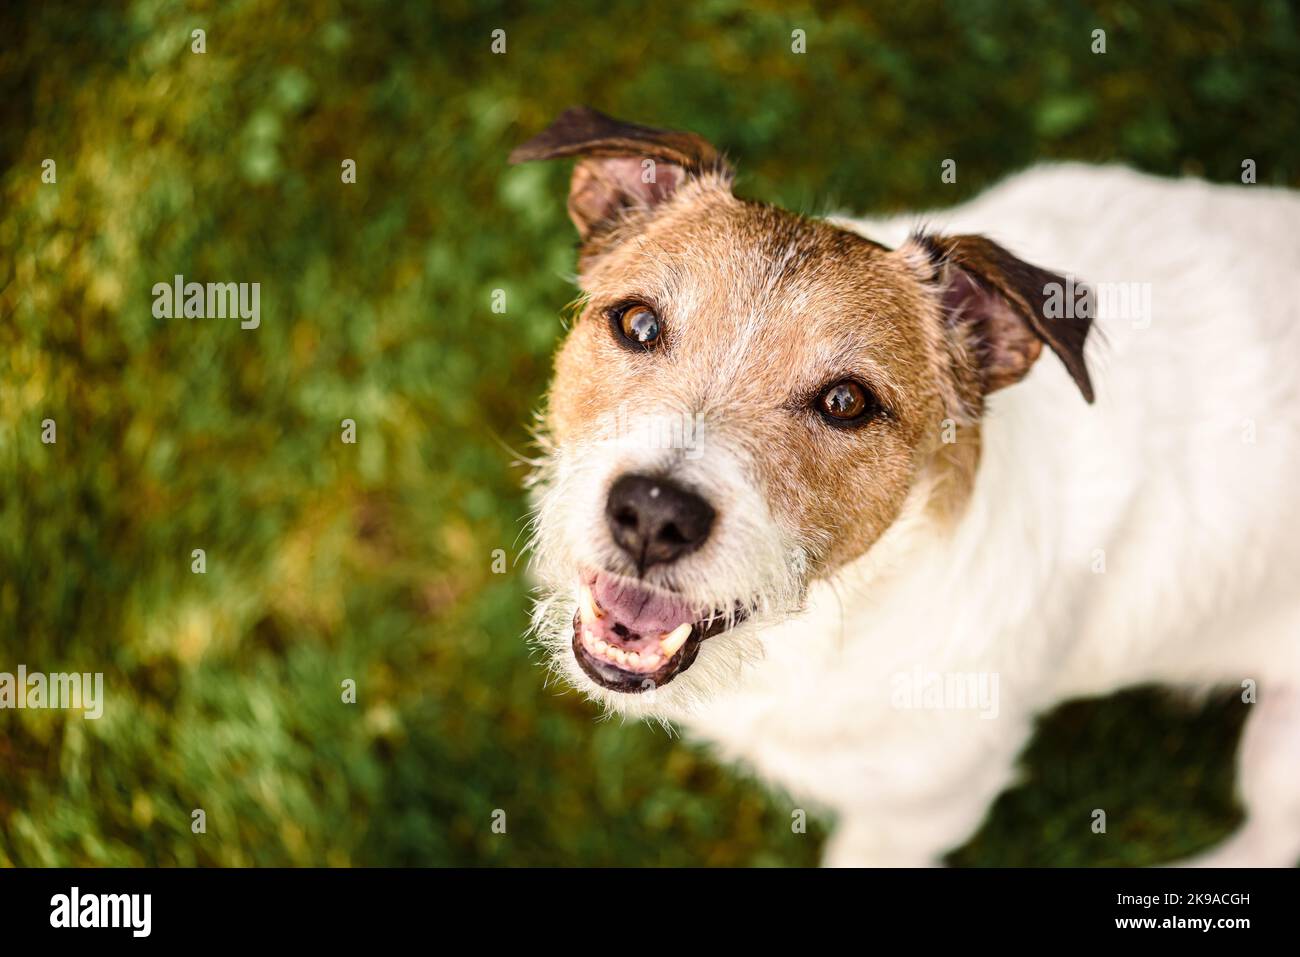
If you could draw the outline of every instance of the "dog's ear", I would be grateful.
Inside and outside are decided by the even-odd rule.
[[[1025,376],[1040,353],[1043,342],[1059,357],[1088,403],[1095,398],[1084,356],[1084,346],[1092,321],[1094,299],[1086,285],[1024,262],[991,240],[979,235],[916,235],[908,241],[914,258],[924,258],[929,281],[938,289],[946,321],[963,329],[979,360],[985,394],[1009,386]]]
[[[671,196],[689,177],[712,171],[730,181],[731,171],[714,147],[695,134],[657,129],[618,121],[588,107],[574,107],[563,112],[550,127],[514,150],[508,159],[512,163],[576,156],[581,158],[573,172],[568,209],[583,241],[615,220],[626,207],[651,208]]]

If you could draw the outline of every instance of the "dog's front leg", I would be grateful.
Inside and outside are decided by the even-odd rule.
[[[943,855],[961,844],[977,829],[994,799],[1014,780],[1017,759],[1030,733],[1031,722],[1005,713],[990,722],[970,713],[942,715],[937,732],[913,746],[906,757],[896,755],[876,766],[870,780],[864,780],[859,794],[837,803],[838,819],[823,854],[824,867],[912,867],[941,866]]]

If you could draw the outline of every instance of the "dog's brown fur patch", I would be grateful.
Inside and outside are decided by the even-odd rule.
[[[924,481],[930,514],[944,521],[958,517],[973,485],[980,452],[979,423],[987,393],[1023,378],[1046,344],[1061,358],[1089,402],[1093,395],[1082,353],[1091,317],[1047,318],[1044,285],[1066,280],[1025,263],[982,236],[916,236],[893,252],[842,227],[734,197],[730,169],[712,146],[696,135],[630,124],[578,107],[515,152],[512,161],[577,156],[568,207],[583,240],[579,262],[584,308],[558,355],[549,405],[548,431],[560,446],[621,412],[702,416],[709,436],[740,452],[776,521],[802,546],[814,574],[830,571],[865,552],[898,516],[910,492]],[[871,386],[887,411],[856,428],[838,428],[815,413],[813,404],[822,390],[849,377]],[[629,300],[645,303],[659,313],[663,336],[652,351],[630,350],[618,341],[606,315]]]
[[[706,176],[692,181],[660,208],[629,216],[584,253],[580,282],[588,302],[559,354],[549,406],[551,431],[560,444],[625,406],[633,412],[649,403],[689,414],[702,411],[709,434],[744,450],[775,516],[809,548],[816,568],[825,572],[860,554],[893,522],[921,469],[952,468],[953,477],[944,481],[946,511],[954,508],[969,483],[973,435],[962,436],[962,455],[942,442],[943,423],[962,402],[937,305],[904,258],[844,229],[734,197],[724,182]],[[811,408],[820,389],[852,375],[873,386],[889,412],[859,429],[829,426]],[[605,317],[607,309],[632,298],[654,305],[664,325],[664,346],[639,355],[619,346]]]

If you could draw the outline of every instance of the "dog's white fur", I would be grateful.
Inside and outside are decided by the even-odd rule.
[[[1120,168],[1061,165],[1030,169],[954,210],[878,221],[836,221],[893,247],[921,222],[936,232],[984,234],[1029,261],[1098,283],[1149,283],[1151,315],[1098,317],[1087,348],[1098,400],[1086,405],[1058,360],[1045,351],[1024,381],[990,396],[982,428],[983,452],[972,497],[955,527],[941,525],[923,506],[924,489],[866,555],[810,589],[802,612],[788,619],[763,618],[704,643],[694,669],[649,696],[618,695],[594,688],[563,649],[571,601],[553,601],[540,633],[557,636],[556,660],[572,681],[619,710],[671,719],[794,795],[835,812],[838,823],[826,855],[829,864],[931,865],[975,830],[993,798],[1009,784],[1035,715],[1063,700],[1150,682],[1197,689],[1223,685],[1258,689],[1241,750],[1239,785],[1249,818],[1240,835],[1202,863],[1295,864],[1300,857],[1300,546],[1300,197],[1285,190],[1157,179]],[[598,490],[604,474],[551,482],[541,504],[540,554],[572,575],[573,561],[599,562],[601,555],[573,552],[601,539]],[[995,707],[930,707],[915,683],[974,676],[996,691]],[[580,475],[583,460],[615,471],[629,468],[629,458],[572,451],[552,469]],[[752,583],[774,558],[755,548]],[[719,591],[738,594],[724,572]]]

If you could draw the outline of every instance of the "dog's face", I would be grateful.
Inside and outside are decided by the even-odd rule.
[[[691,136],[620,124],[589,110],[573,110],[516,153],[516,160],[580,155],[568,206],[581,235],[581,310],[559,354],[545,421],[548,454],[538,474],[535,546],[544,588],[536,625],[559,670],[605,703],[641,714],[669,701],[678,708],[740,675],[748,633],[797,612],[809,583],[867,552],[906,507],[953,513],[974,470],[983,395],[1022,377],[1047,341],[1091,396],[1080,353],[1088,319],[1052,321],[1043,315],[1044,285],[1065,280],[1024,264],[981,237],[919,237],[892,251],[842,228],[734,197],[728,171],[708,144]]]

